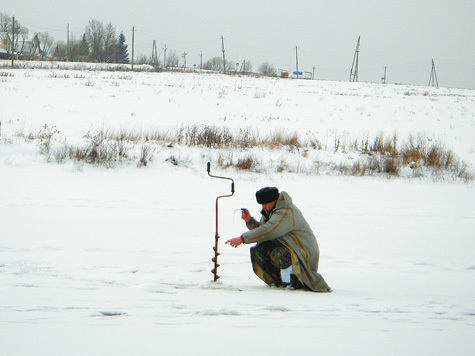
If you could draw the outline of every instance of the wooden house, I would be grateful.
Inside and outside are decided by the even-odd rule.
[[[9,59],[12,47],[12,43],[9,34],[6,32],[0,32],[0,59]]]
[[[21,59],[33,60],[37,60],[41,59],[42,53],[42,52],[39,39],[37,35],[35,35],[33,39],[30,41],[25,40],[21,41],[18,42],[17,46],[17,50],[18,54]]]

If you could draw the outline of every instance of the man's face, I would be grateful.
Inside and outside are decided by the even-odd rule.
[[[274,201],[269,203],[263,204],[262,203],[262,207],[264,211],[268,212],[274,205],[276,201]]]

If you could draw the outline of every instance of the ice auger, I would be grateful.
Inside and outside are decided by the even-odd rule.
[[[235,190],[234,181],[232,178],[225,177],[212,175],[210,174],[211,166],[209,161],[207,164],[207,171],[209,176],[213,178],[231,180],[231,194],[218,196],[216,199],[216,225],[215,240],[215,244],[213,248],[214,252],[214,257],[211,259],[214,264],[214,268],[210,271],[214,274],[214,283],[220,278],[217,274],[217,270],[220,265],[219,265],[217,261],[220,254],[218,251],[218,241],[219,237],[218,228],[218,199],[226,197],[230,197],[234,194]]]

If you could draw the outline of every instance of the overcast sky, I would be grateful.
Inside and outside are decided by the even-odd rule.
[[[96,19],[106,24],[111,23],[115,26],[118,34],[123,30],[130,50],[133,26],[135,26],[135,53],[151,56],[154,39],[158,43],[159,59],[163,60],[163,46],[180,56],[187,52],[187,66],[199,65],[201,50],[205,60],[222,55],[220,36],[224,36],[227,60],[238,62],[250,60],[255,71],[264,62],[268,61],[277,69],[296,70],[295,48],[298,47],[299,69],[311,72],[314,66],[316,79],[348,80],[358,37],[361,36],[359,64],[359,81],[380,82],[387,66],[387,83],[428,85],[431,72],[431,60],[434,59],[439,85],[444,87],[475,88],[475,0],[243,0],[239,1],[195,0],[117,0],[113,1],[91,0],[1,0],[0,12],[13,16],[32,33],[48,31],[56,40],[66,41],[68,22],[72,36],[80,38],[89,20]]]

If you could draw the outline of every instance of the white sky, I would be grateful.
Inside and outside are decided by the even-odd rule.
[[[295,47],[298,46],[299,69],[311,72],[314,65],[316,78],[348,81],[358,36],[362,36],[359,66],[359,81],[380,82],[387,66],[387,83],[427,85],[431,74],[431,59],[435,61],[439,85],[446,87],[475,88],[475,1],[471,0],[244,0],[234,2],[211,0],[156,0],[112,1],[90,0],[73,1],[55,0],[1,0],[0,12],[13,16],[32,33],[48,31],[56,40],[66,40],[68,23],[75,38],[81,36],[89,20],[94,19],[115,25],[118,35],[122,30],[126,36],[130,54],[132,27],[135,26],[135,53],[150,56],[154,39],[157,43],[161,60],[164,44],[179,56],[187,52],[187,66],[199,65],[201,50],[205,60],[222,55],[220,36],[224,35],[227,60],[238,62],[250,60],[255,71],[264,62],[268,61],[278,69],[296,70]]]

